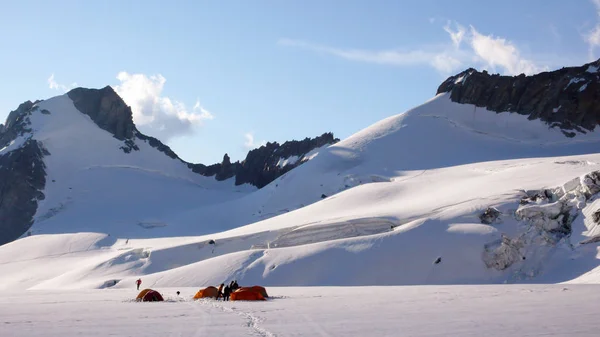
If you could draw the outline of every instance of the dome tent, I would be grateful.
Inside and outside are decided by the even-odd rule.
[[[145,289],[140,292],[136,298],[137,301],[148,302],[164,301],[162,295],[158,292],[154,290],[150,289]]]
[[[210,286],[208,287],[200,290],[195,294],[194,299],[195,300],[202,298],[217,298],[218,294],[218,290],[215,286]]]
[[[245,301],[262,301],[266,300],[265,298],[261,293],[260,289],[244,287],[238,289],[232,293],[231,292],[230,299],[232,301],[236,301],[240,300]]]

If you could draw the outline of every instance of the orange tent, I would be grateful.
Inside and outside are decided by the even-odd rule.
[[[266,300],[264,296],[258,291],[252,288],[240,288],[233,292],[230,296],[230,300],[233,301],[239,300],[248,301],[255,301],[262,300],[262,301]]]
[[[143,298],[146,294],[147,293],[153,289],[145,289],[141,291],[136,298],[136,300],[140,301],[140,300],[144,299]]]
[[[264,298],[268,298],[269,297],[267,293],[265,288],[261,286],[253,286],[249,288],[253,290],[254,291],[259,292]]]
[[[200,290],[195,294],[194,299],[195,300],[201,298],[207,298],[211,297],[213,298],[217,298],[218,293],[218,289],[216,287],[210,286],[209,287]]]
[[[150,289],[145,289],[140,292],[136,298],[137,301],[149,302],[160,301],[164,301],[163,296],[162,298],[161,294],[154,290]]]

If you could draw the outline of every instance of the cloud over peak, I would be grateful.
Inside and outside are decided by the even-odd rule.
[[[522,56],[515,44],[503,38],[482,34],[472,26],[468,29],[458,23],[449,21],[443,28],[449,36],[450,41],[436,45],[422,46],[411,49],[398,49],[376,50],[338,48],[316,44],[304,41],[284,38],[279,40],[278,45],[292,47],[328,54],[352,61],[394,66],[428,66],[445,75],[470,66],[476,66],[509,75],[517,75],[521,73],[531,74],[548,69],[539,65],[533,61]],[[600,45],[600,27],[598,37]]]
[[[162,95],[163,89],[167,79],[161,75],[132,74],[125,72],[121,72],[116,76],[120,83],[114,89],[132,109],[134,121],[142,130],[165,141],[177,136],[185,135],[193,132],[195,127],[201,125],[207,120],[214,120],[214,115],[203,107],[198,99],[191,110],[183,103]]]
[[[57,90],[64,92],[68,92],[69,91],[77,86],[77,83],[73,83],[70,85],[58,84],[60,83],[56,82],[54,72],[47,80],[50,89]]]
[[[266,145],[267,142],[263,140],[261,141],[256,141],[253,132],[248,132],[244,134],[244,136],[246,140],[244,143],[244,147],[247,149],[254,149],[264,145]]]
[[[595,60],[595,52],[596,48],[600,46],[600,0],[591,0],[592,4],[595,6],[598,18],[599,21],[596,24],[592,29],[582,35],[583,40],[588,44],[589,51],[587,52],[589,53],[588,57],[590,61]]]

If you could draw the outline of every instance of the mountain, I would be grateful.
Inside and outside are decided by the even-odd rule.
[[[208,166],[201,164],[190,164],[188,165],[193,171],[206,176],[213,176],[220,181],[235,177],[235,185],[249,184],[261,188],[265,186],[282,175],[310,159],[317,154],[320,148],[336,143],[340,140],[334,137],[332,133],[325,133],[320,136],[313,138],[306,138],[301,141],[288,141],[282,144],[275,142],[269,142],[259,148],[251,150],[242,162],[231,163],[229,156],[225,154],[222,162]]]
[[[40,113],[30,113],[30,130],[43,162],[47,180],[30,235],[0,247],[0,289],[132,288],[138,276],[150,287],[200,287],[237,279],[242,284],[281,286],[532,283],[600,283],[598,248],[600,240],[600,152],[600,134],[589,120],[598,99],[585,93],[598,85],[593,63],[531,76],[505,77],[468,70],[445,81],[436,95],[422,105],[380,121],[335,144],[320,147],[317,153],[304,154],[311,159],[258,189],[248,184],[236,185],[237,176],[222,181],[193,172],[193,167],[179,160],[163,161],[165,155],[136,137],[130,151],[117,151],[125,142],[105,135],[66,95],[37,103]],[[219,169],[221,179],[242,169],[224,160]],[[8,149],[20,149],[26,140],[17,139]],[[510,88],[516,88],[527,82],[524,92],[505,93]],[[561,86],[572,80],[578,89]],[[547,109],[562,111],[560,115],[548,114]],[[209,170],[198,165],[195,171]]]
[[[597,103],[600,96],[600,60],[578,67],[563,68],[557,71],[545,72],[532,76],[521,75],[514,77],[495,75],[490,75],[485,71],[479,72],[471,68],[449,78],[439,86],[437,93],[450,92],[450,99],[454,102],[484,107],[488,110],[498,112],[515,112],[526,116],[530,119],[540,119],[550,126],[560,128],[566,136],[571,137],[593,131],[600,121],[600,107]]]
[[[153,226],[145,222],[158,223],[156,217],[167,212],[177,212],[183,207],[192,207],[236,198],[252,190],[254,186],[262,187],[285,172],[305,162],[322,147],[337,141],[330,132],[314,139],[283,143],[270,143],[249,153],[245,161],[227,165],[228,161],[208,167],[183,161],[172,150],[157,139],[143,134],[135,126],[130,109],[110,86],[100,89],[75,88],[64,95],[42,101],[26,102],[10,113],[6,122],[0,129],[0,236],[0,244],[12,241],[27,232],[33,223],[44,223],[60,214],[61,228],[69,228],[82,217],[93,217],[87,225],[71,227],[75,230],[95,229],[94,224],[118,221],[136,223],[140,226]],[[135,219],[122,215],[122,208],[129,208]],[[66,221],[62,216],[72,211],[77,213]]]

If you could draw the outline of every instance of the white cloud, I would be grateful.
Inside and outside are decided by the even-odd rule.
[[[203,119],[207,119],[211,120],[214,119],[214,115],[203,107],[203,105],[202,107],[198,98],[193,108],[193,111],[199,113],[199,118]]]
[[[73,83],[69,86],[57,83],[54,77],[54,72],[47,80],[50,89],[64,91],[62,92],[66,92],[76,87],[78,83]]]
[[[162,96],[162,91],[167,80],[161,75],[130,74],[126,72],[121,72],[116,76],[120,83],[114,89],[132,109],[134,121],[142,130],[166,142],[171,138],[193,132],[195,127],[200,125],[206,120],[210,120],[214,118],[213,114],[201,106],[198,99],[191,111],[181,102]]]
[[[281,39],[277,42],[281,45],[300,48],[333,55],[349,60],[385,65],[402,66],[429,65],[442,72],[447,72],[456,70],[457,65],[460,66],[461,62],[450,53],[443,51],[439,51],[413,50],[409,51],[395,50],[385,50],[375,51],[359,49],[344,49],[336,48],[309,43],[304,41],[289,39]]]
[[[595,60],[594,52],[597,47],[600,46],[600,21],[593,28],[582,36],[584,40],[589,46],[589,56],[590,61]],[[597,8],[596,9],[597,14],[600,18],[600,0],[592,0],[593,5]]]
[[[448,22],[446,26],[443,27],[445,31],[449,34],[452,40],[454,45],[456,48],[460,48],[460,45],[465,35],[466,31],[466,29],[461,25],[455,22],[456,30],[457,31],[453,31],[451,27],[451,22]]]
[[[321,45],[299,40],[287,39],[278,40],[279,45],[304,49],[336,56],[347,60],[393,66],[429,66],[444,74],[454,72],[469,65],[475,67],[482,67],[508,75],[517,75],[521,73],[531,74],[548,69],[522,56],[519,50],[515,44],[503,38],[479,33],[472,25],[469,30],[457,23],[449,22],[442,28],[449,34],[450,42],[429,46],[421,46],[411,50],[389,49],[385,50],[346,49]],[[597,37],[600,44],[600,29]]]
[[[246,147],[248,149],[253,149],[257,148],[266,144],[266,141],[262,140],[263,141],[257,142],[255,140],[254,135],[252,132],[248,132],[244,134],[244,136],[246,140],[244,143],[244,147]]]
[[[481,34],[471,25],[470,45],[476,56],[486,65],[492,68],[496,72],[498,67],[503,68],[505,74],[516,75],[523,73],[528,74],[532,74],[548,69],[537,65],[533,61],[523,58],[515,45],[505,39]]]

